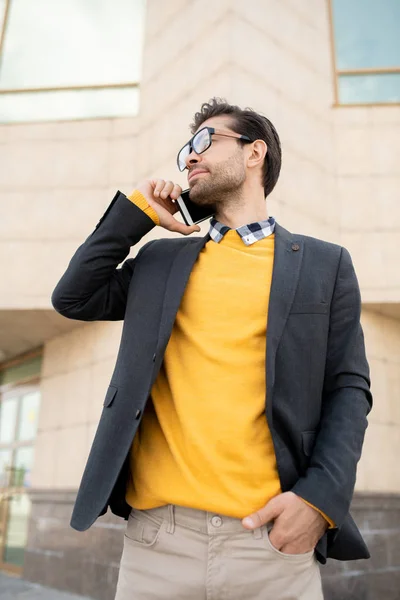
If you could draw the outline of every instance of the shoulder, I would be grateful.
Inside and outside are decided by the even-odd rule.
[[[195,241],[201,239],[198,237],[194,238],[178,237],[169,238],[165,237],[151,240],[143,245],[138,252],[137,259],[141,258],[144,254],[147,257],[163,257],[165,258],[176,255],[180,250],[182,248],[189,245]]]
[[[302,239],[309,253],[317,253],[318,258],[326,257],[334,261],[339,268],[339,265],[353,265],[351,254],[347,248],[338,244],[319,239],[311,236],[300,235],[296,238]]]
[[[307,244],[320,245],[324,245],[331,247],[335,247],[342,248],[339,245],[316,237],[306,235],[299,232],[294,232],[287,229],[279,222],[275,220],[275,237],[284,240],[288,242],[296,242],[301,241]]]
[[[343,250],[343,247],[338,244],[314,237],[301,234],[293,234],[293,237],[297,240],[303,243],[306,248],[312,251],[316,250],[325,254],[339,256]]]
[[[151,241],[147,243],[144,247],[152,247],[153,251],[160,252],[164,251],[177,250],[196,241],[200,241],[200,237],[185,237],[171,237],[159,238]]]
[[[347,258],[351,260],[348,251],[339,244],[327,241],[319,238],[298,233],[294,233],[290,232],[277,223],[276,234],[286,241],[286,243],[297,244],[302,247],[303,253],[303,261],[311,267],[316,266],[332,270],[337,271],[343,257]]]
[[[311,252],[316,252],[320,255],[335,256],[340,256],[343,250],[342,246],[319,238],[298,233],[291,232],[284,228],[280,223],[276,222],[276,226],[275,230],[276,238],[278,237],[286,243],[296,244],[296,243],[302,246],[307,254]]]
[[[306,264],[313,265],[329,270],[333,274],[337,273],[344,258],[351,261],[350,255],[345,248],[338,244],[310,236],[302,235],[296,235],[296,239],[297,239],[304,244],[304,257]]]

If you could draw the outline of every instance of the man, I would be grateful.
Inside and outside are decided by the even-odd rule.
[[[128,198],[119,191],[93,232],[78,249],[52,295],[53,307],[68,318],[85,320],[125,320],[117,362],[105,398],[103,412],[76,501],[71,526],[84,531],[110,506],[113,512],[128,519],[116,600],[143,599],[315,600],[323,598],[318,563],[325,563],[327,556],[342,560],[370,557],[349,511],[372,395],[360,321],[360,293],[349,253],[342,247],[306,236],[291,234],[268,215],[265,199],[276,185],[282,160],[278,134],[269,119],[214,98],[197,112],[191,129],[194,136],[178,154],[178,165],[187,171],[192,201],[211,206],[214,213],[208,236],[152,240],[118,268],[133,246],[156,225],[186,236],[200,229],[175,220],[181,187],[163,179],[143,181]]]

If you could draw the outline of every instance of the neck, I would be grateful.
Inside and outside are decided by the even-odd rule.
[[[263,190],[250,190],[246,193],[243,189],[238,197],[230,197],[229,201],[225,203],[217,203],[215,217],[219,222],[233,229],[237,229],[241,226],[246,225],[251,223],[268,219],[268,212]]]

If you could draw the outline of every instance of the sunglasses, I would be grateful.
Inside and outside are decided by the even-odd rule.
[[[178,169],[182,172],[187,168],[186,159],[193,150],[196,154],[200,154],[206,151],[212,145],[212,135],[219,135],[249,142],[253,141],[248,136],[237,134],[230,134],[222,133],[212,127],[204,127],[197,132],[182,148],[178,153],[177,158]]]

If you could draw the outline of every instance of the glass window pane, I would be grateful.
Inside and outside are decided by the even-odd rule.
[[[343,104],[389,103],[396,103],[400,102],[400,73],[388,74],[356,75],[339,76],[339,102]]]
[[[0,405],[0,443],[8,443],[13,441],[15,437],[15,433],[16,421],[18,405],[18,400],[17,396],[12,398],[4,399]]]
[[[63,119],[134,116],[138,113],[139,99],[138,88],[108,88],[110,89],[92,90],[45,92],[0,95],[0,122],[5,123],[31,121],[47,121]]]
[[[37,376],[40,376],[42,361],[42,354],[29,359],[24,360],[22,363],[3,369],[0,373],[0,385],[4,385],[17,382],[25,378]],[[1,105],[1,95],[0,97],[0,107]]]
[[[31,475],[33,463],[33,458],[34,454],[33,447],[22,447],[17,450],[15,454],[14,468],[13,473],[14,475],[12,485],[16,487],[31,487]]]
[[[27,541],[29,515],[30,513],[30,500],[26,494],[13,495],[9,505],[8,520],[7,525],[5,545],[3,558],[4,562],[19,566],[23,566],[24,552]]]
[[[399,32],[400,16],[400,0],[332,0],[337,69],[346,69],[396,67],[400,67],[400,36]]]
[[[12,451],[8,449],[2,449],[0,452],[0,488],[6,488],[10,485],[10,481],[12,458]],[[1,503],[1,497],[0,500]]]
[[[35,391],[21,397],[21,408],[19,417],[18,440],[24,441],[28,440],[32,440],[35,438],[38,424],[39,411],[40,405],[40,391]]]
[[[5,39],[0,76],[0,88],[5,89],[103,84],[135,82],[140,78],[142,53],[145,0],[56,0],[12,0]]]

